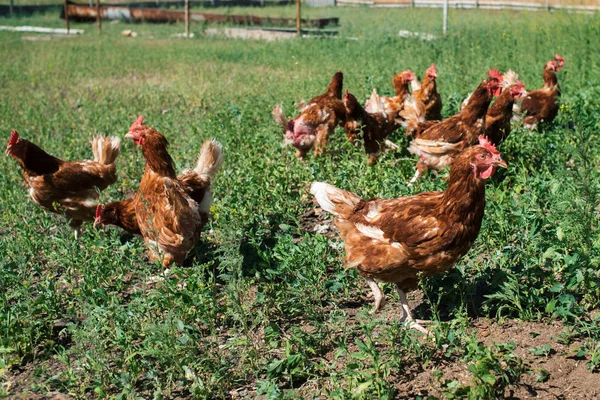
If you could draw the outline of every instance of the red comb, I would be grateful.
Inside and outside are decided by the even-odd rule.
[[[19,138],[19,135],[17,131],[12,129],[10,139],[8,145],[9,146],[16,144]]]
[[[565,64],[564,58],[558,54],[555,55],[555,60],[558,62],[557,71],[561,71],[559,70],[562,69]]]
[[[144,119],[145,118],[141,115],[139,116],[138,116],[135,122],[131,125],[130,130],[131,131],[138,127],[142,126]]]
[[[347,100],[349,99],[349,91],[350,90],[346,89],[344,99]]]
[[[102,207],[102,205],[98,205],[96,209],[96,211],[95,218],[97,219],[101,217]]]
[[[503,81],[503,77],[501,73],[498,70],[494,69],[490,69],[488,72],[488,76],[491,78],[497,79],[500,83],[501,82]]]
[[[487,136],[481,135],[479,137],[479,144],[486,149],[491,153],[494,155],[500,155],[500,154],[496,148],[496,146],[488,140]]]
[[[403,77],[409,78],[411,79],[415,79],[415,75],[414,74],[411,70],[407,70],[403,73]]]
[[[437,70],[435,65],[433,62],[429,68],[428,67],[427,73],[430,74],[435,75],[437,74]]]
[[[565,62],[563,57],[558,54],[556,54],[555,57],[556,60],[559,61],[560,64],[564,64]]]

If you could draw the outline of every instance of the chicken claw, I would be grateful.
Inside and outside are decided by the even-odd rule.
[[[403,312],[400,322],[407,322],[409,328],[414,329],[428,336],[433,336],[430,331],[425,328],[420,324],[425,323],[430,323],[431,321],[420,320],[416,320],[412,317],[406,296],[403,290],[396,284],[396,288],[400,298],[401,305]]]

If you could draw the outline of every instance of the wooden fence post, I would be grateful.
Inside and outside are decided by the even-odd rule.
[[[70,30],[68,14],[68,0],[64,0],[64,6],[65,20],[66,24],[67,34],[69,34]]]
[[[11,17],[13,16],[14,0],[10,0],[9,7],[9,12]]]
[[[296,34],[299,38],[301,35],[301,0],[296,0]]]
[[[100,5],[100,0],[96,0],[96,2],[97,24],[99,33],[101,33],[101,24]]]
[[[188,39],[190,35],[189,28],[190,21],[189,4],[189,0],[185,0],[185,34]]]

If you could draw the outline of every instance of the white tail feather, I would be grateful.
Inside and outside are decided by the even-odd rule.
[[[409,146],[408,150],[413,154],[420,155],[424,153],[432,155],[444,155],[449,153],[460,152],[462,149],[463,144],[461,142],[455,143],[442,142],[438,141],[422,139],[417,138],[412,141]]]
[[[503,80],[500,84],[500,86],[505,88],[513,85],[517,84],[518,80],[518,74],[512,70],[508,70],[503,76]]]
[[[272,110],[272,114],[274,119],[277,124],[285,128],[287,124],[287,120],[283,111],[282,105],[280,104],[275,106]]]
[[[382,100],[375,89],[373,89],[371,96],[369,100],[367,100],[368,108],[367,112],[374,113],[385,113],[385,105],[384,105]]]
[[[339,217],[346,218],[351,215],[355,207],[361,200],[361,198],[351,192],[345,191],[328,184],[321,182],[314,182],[311,186],[310,191],[315,197],[320,206],[325,210]]]
[[[421,84],[417,78],[415,77],[410,83],[411,89],[413,93],[416,91],[421,89]]]
[[[113,164],[120,153],[121,146],[120,145],[120,138],[115,136],[109,137],[96,136],[92,140],[92,150],[94,157],[94,161],[98,162],[102,164],[107,165]]]
[[[468,95],[465,99],[461,104],[460,108],[461,112],[467,105],[468,104],[471,97],[473,93],[472,92],[468,94]]]
[[[223,165],[224,159],[222,145],[217,141],[213,139],[204,142],[202,147],[200,153],[196,168],[193,169],[200,177],[212,181],[222,163]]]

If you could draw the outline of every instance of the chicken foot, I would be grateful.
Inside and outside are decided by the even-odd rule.
[[[400,149],[400,146],[394,143],[387,139],[386,139],[384,143],[385,143],[386,147],[387,147],[393,150],[396,150]]]
[[[415,174],[411,180],[409,182],[407,186],[410,187],[412,187],[413,183],[416,182],[420,175],[420,173],[419,169],[416,169]]]
[[[412,186],[417,180],[423,172],[427,171],[427,166],[423,163],[419,161],[417,164],[415,174],[412,179],[411,179],[407,185],[408,187],[412,187]]]
[[[410,329],[414,329],[426,335],[427,336],[432,335],[430,331],[425,328],[420,324],[430,323],[430,321],[420,320],[416,320],[412,317],[406,296],[403,290],[396,284],[396,289],[399,295],[400,299],[401,305],[403,312],[400,322],[407,322]]]

